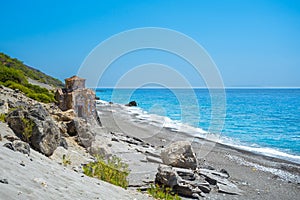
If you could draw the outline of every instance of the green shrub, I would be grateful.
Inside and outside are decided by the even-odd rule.
[[[5,121],[6,115],[2,113],[0,115],[0,122],[5,122],[6,120]]]
[[[28,82],[25,76],[22,71],[11,68],[4,66],[0,63],[0,81],[3,82],[10,81],[8,80],[21,84],[27,84]]]
[[[69,156],[67,156],[64,154],[63,153],[62,162],[63,166],[67,167],[65,166],[70,165],[71,165],[71,161]]]
[[[3,53],[0,53],[0,66],[1,64],[0,69],[3,66],[13,69],[18,70],[24,74],[26,76],[30,78],[38,81],[42,83],[48,84],[57,87],[63,87],[64,85],[61,81],[45,74],[38,70],[31,67],[25,65],[20,61],[18,59],[12,58],[7,55]],[[0,82],[1,80],[1,78],[0,77]],[[6,82],[4,81],[2,81],[2,82]]]
[[[110,157],[106,162],[104,159],[100,157],[96,157],[96,161],[95,162],[91,162],[84,166],[83,169],[84,174],[91,177],[95,177],[99,179],[110,183],[124,188],[127,188],[128,184],[127,177],[129,174],[128,165],[122,162],[121,159],[115,156]]]
[[[156,199],[165,200],[181,200],[181,199],[178,195],[173,192],[172,192],[171,188],[151,184],[150,186],[151,187],[147,189],[148,194],[149,194]]]
[[[24,124],[23,139],[25,142],[29,142],[32,135],[32,132],[34,125],[33,121],[29,119],[23,118],[22,119],[22,123]]]

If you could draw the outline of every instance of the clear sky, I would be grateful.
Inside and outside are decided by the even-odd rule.
[[[192,1],[188,0],[130,0],[60,1],[52,0],[47,1],[31,0],[22,1],[11,0],[1,2],[0,43],[0,51],[8,54],[21,60],[25,63],[62,80],[67,77],[76,74],[79,67],[91,50],[104,40],[113,35],[129,29],[145,27],[160,27],[172,29],[183,33],[194,39],[206,49],[218,67],[226,87],[246,86],[251,87],[257,86],[270,87],[300,87],[300,1],[282,0],[274,0],[270,1],[264,0],[209,0],[205,1],[199,0]],[[144,56],[139,56],[139,64],[146,63],[150,60],[142,60]],[[108,86],[113,83],[103,81]],[[152,57],[151,61],[156,61]]]

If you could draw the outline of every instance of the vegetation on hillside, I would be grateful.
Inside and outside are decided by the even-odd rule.
[[[12,58],[5,54],[0,52],[0,61],[1,67],[3,66],[21,71],[25,76],[43,83],[54,86],[55,87],[62,87],[65,85],[59,80],[54,78],[43,73],[38,70],[28,66],[24,65],[22,62],[15,58]]]
[[[38,86],[30,84],[27,80],[26,77],[22,71],[11,68],[4,66],[0,62],[0,84],[15,90],[17,89],[22,92],[27,96],[38,101],[46,103],[54,102],[55,101],[53,92],[50,91],[45,88],[42,88]]]
[[[95,162],[91,162],[86,165],[83,167],[83,171],[87,176],[94,177],[99,179],[110,183],[124,188],[127,188],[128,184],[127,177],[129,174],[128,165],[122,162],[121,159],[115,156],[110,157],[106,162],[103,158],[99,157],[96,157],[96,161]]]
[[[38,101],[46,103],[54,102],[55,101],[53,92],[45,88],[39,87],[40,86],[30,84],[27,79],[30,78],[38,81],[44,83],[58,87],[64,86],[59,80],[58,80],[46,75],[39,71],[32,68],[30,68],[25,65],[20,61],[16,59],[13,59],[6,55],[0,52],[0,84],[15,90],[17,89],[22,92],[27,96]]]
[[[172,192],[171,188],[151,184],[150,186],[151,187],[147,189],[148,194],[149,194],[156,199],[165,200],[181,200],[181,197],[178,196],[178,194],[176,194],[173,192]]]

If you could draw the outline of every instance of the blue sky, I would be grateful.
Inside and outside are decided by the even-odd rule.
[[[123,0],[91,1],[15,1],[1,1],[0,44],[0,51],[8,54],[13,57],[17,57],[25,63],[62,80],[77,73],[78,69],[85,58],[98,44],[113,35],[129,29],[145,27],[159,27],[172,29],[183,33],[194,39],[206,49],[218,67],[223,79],[225,86],[230,87],[300,87],[300,1],[281,0],[283,1],[246,0],[242,1],[236,0],[221,1],[183,0],[164,1],[160,0],[128,1]],[[170,66],[177,60],[168,55],[162,59],[163,55],[151,56],[154,52],[144,52],[143,56],[138,54],[133,57],[125,58],[119,62],[130,66],[133,59],[137,59],[139,64],[150,62],[167,62]],[[103,79],[103,85],[108,86],[114,84],[112,79]],[[179,65],[176,70],[184,70]],[[191,77],[192,85],[197,86],[194,82]],[[109,75],[113,76],[113,72]]]

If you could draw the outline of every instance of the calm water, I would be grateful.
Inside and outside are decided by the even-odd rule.
[[[224,126],[221,135],[225,142],[238,146],[242,146],[246,149],[281,157],[290,156],[293,161],[300,162],[300,89],[226,89],[226,114]],[[197,89],[193,90],[177,89],[173,90],[165,89],[139,89],[134,91],[125,89],[111,90],[113,89],[98,89],[96,93],[103,101],[112,101],[116,103],[125,104],[134,99],[142,109],[148,112],[168,117],[177,122],[182,122],[190,125],[194,127],[198,127],[204,130],[208,130],[211,122],[211,113],[212,109],[211,98],[209,91],[205,89]]]

